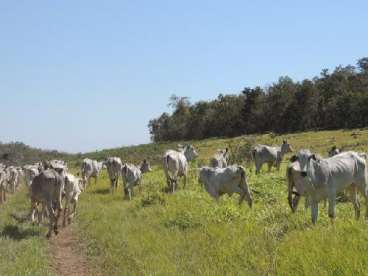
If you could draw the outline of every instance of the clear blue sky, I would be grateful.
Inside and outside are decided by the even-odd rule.
[[[332,68],[340,64],[354,64],[358,58],[368,55],[367,15],[368,1],[244,1],[193,1],[34,1],[0,1],[0,142],[21,141],[32,146],[76,152],[149,142],[148,121],[166,111],[169,96],[174,93],[181,96],[189,96],[192,101],[214,98],[220,93],[238,93],[246,86],[264,86],[277,80],[279,76],[286,75],[298,80],[315,76],[324,68]]]

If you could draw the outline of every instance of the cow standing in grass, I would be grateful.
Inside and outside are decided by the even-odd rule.
[[[311,213],[312,221],[315,225],[318,215],[318,202],[326,198],[328,199],[328,215],[333,221],[336,216],[336,195],[341,192],[348,189],[351,194],[356,218],[358,219],[360,215],[360,204],[358,198],[358,191],[362,194],[365,200],[366,208],[366,218],[368,218],[368,173],[366,160],[358,153],[351,151],[342,153],[329,158],[323,159],[318,158],[308,150],[302,150],[298,152],[297,159],[299,161],[302,172],[302,176],[308,178],[305,187],[311,202]]]
[[[328,156],[331,157],[332,157],[342,152],[340,151],[342,150],[338,149],[335,145],[328,151]]]
[[[66,219],[68,222],[68,224],[70,224],[72,219],[75,215],[76,213],[79,195],[80,195],[82,190],[83,184],[83,180],[69,173],[65,175],[65,184],[64,188],[65,200],[64,212],[63,221],[63,226],[67,225],[66,224]],[[72,206],[72,211],[71,209]]]
[[[104,162],[100,162],[86,158],[86,159],[83,160],[81,168],[81,174],[83,182],[84,188],[88,185],[90,184],[90,179],[93,178],[95,179],[95,184],[97,184],[98,178],[101,171],[104,165]]]
[[[118,185],[119,177],[120,177],[123,166],[121,159],[118,157],[108,157],[105,162],[105,164],[107,168],[108,173],[111,185],[111,191],[112,193],[117,189]]]
[[[272,166],[276,166],[277,170],[279,170],[283,158],[285,154],[293,151],[293,147],[289,144],[287,140],[284,140],[281,146],[279,147],[272,147],[265,145],[256,145],[252,151],[252,155],[255,162],[256,172],[256,174],[259,174],[262,166],[265,163],[269,164],[268,165],[268,170],[270,173]]]
[[[145,160],[138,166],[136,166],[132,164],[125,164],[122,169],[122,176],[124,183],[124,191],[125,197],[128,197],[130,201],[132,199],[133,191],[134,186],[140,185],[141,183],[143,174],[152,171],[150,167],[150,164]]]
[[[224,168],[216,168],[204,167],[199,170],[199,182],[203,184],[207,192],[213,197],[217,200],[224,194],[228,194],[230,197],[234,193],[240,194],[239,206],[245,198],[248,203],[249,207],[252,207],[252,198],[247,181],[245,169],[241,166],[234,165]]]
[[[5,167],[1,166],[0,169],[0,203],[4,203],[6,201],[7,183],[8,175],[6,170]]]
[[[166,151],[163,157],[163,165],[164,171],[166,178],[167,184],[169,188],[173,193],[176,190],[178,177],[184,177],[184,188],[186,187],[188,170],[188,162],[196,158],[198,154],[192,145],[187,145],[177,151],[171,150]]]
[[[58,222],[62,208],[62,194],[64,190],[65,177],[65,173],[64,168],[56,168],[54,169],[47,169],[43,171],[38,175],[34,179],[30,188],[31,200],[31,219],[33,223],[35,220],[34,216],[38,208],[38,205],[41,204],[43,210],[47,210],[49,218],[49,230],[46,237],[50,238],[53,230],[56,235],[58,234]],[[42,219],[42,212],[38,212],[38,221],[40,222]]]

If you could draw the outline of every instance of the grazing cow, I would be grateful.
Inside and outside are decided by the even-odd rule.
[[[293,151],[293,149],[291,145],[286,141],[285,139],[280,147],[272,147],[265,145],[256,145],[252,151],[252,155],[255,162],[256,172],[258,175],[261,169],[261,168],[264,163],[268,163],[268,171],[270,172],[271,168],[275,165],[278,171],[280,169],[280,165],[285,154]]]
[[[62,208],[62,194],[64,190],[65,176],[65,171],[62,169],[48,169],[43,171],[38,175],[34,178],[32,184],[30,188],[31,198],[31,218],[33,223],[35,221],[34,216],[36,212],[38,205],[41,204],[43,211],[46,207],[49,217],[49,230],[47,234],[47,238],[50,238],[53,230],[56,235],[58,234],[58,222]],[[40,223],[42,217],[42,213],[40,211],[38,219]],[[54,210],[54,205],[55,203],[56,210]]]
[[[124,193],[126,198],[128,197],[130,201],[132,199],[133,191],[134,186],[141,185],[142,175],[145,173],[152,171],[149,164],[145,159],[138,167],[132,164],[125,164],[122,169],[122,176],[124,183]]]
[[[234,165],[224,168],[216,168],[204,167],[200,169],[199,176],[199,182],[203,184],[207,192],[213,197],[217,200],[222,195],[227,193],[230,197],[233,193],[237,193],[240,195],[239,204],[241,204],[245,197],[247,201],[250,208],[252,205],[252,197],[248,186],[245,169],[241,166]]]
[[[340,153],[341,153],[340,149],[337,148],[335,144],[328,152],[328,156],[331,157],[332,157]]]
[[[100,162],[86,158],[86,159],[83,160],[81,168],[81,174],[83,182],[84,187],[86,187],[87,184],[90,185],[90,179],[93,178],[95,179],[95,184],[97,184],[98,178],[101,171],[103,167],[104,163],[105,162]]]
[[[108,157],[105,162],[105,164],[107,168],[108,173],[111,185],[111,191],[112,193],[117,189],[118,185],[119,177],[121,173],[123,165],[121,159],[118,157]]]
[[[318,204],[320,200],[328,198],[328,215],[333,221],[336,216],[336,195],[348,188],[351,193],[356,217],[358,219],[360,215],[360,205],[358,199],[358,191],[362,194],[365,199],[366,209],[366,218],[368,218],[368,173],[366,160],[357,153],[352,151],[344,152],[329,158],[323,159],[319,159],[308,150],[300,150],[297,156],[302,172],[302,177],[307,177],[307,181],[305,187],[311,202],[311,211],[312,223],[315,224],[318,216]]]
[[[187,145],[177,151],[173,150],[169,150],[165,152],[163,159],[163,165],[164,171],[166,178],[168,187],[171,188],[172,192],[176,192],[175,191],[177,184],[177,177],[184,177],[184,188],[186,187],[188,168],[188,162],[196,158],[198,154],[192,145]]]
[[[65,187],[64,185],[65,201],[64,211],[63,222],[63,226],[67,225],[66,224],[66,220],[68,220],[68,224],[70,224],[73,217],[75,216],[78,202],[79,195],[81,194],[81,190],[83,186],[83,180],[80,178],[76,177],[73,175],[69,173],[65,175]],[[72,205],[72,212],[70,209],[69,205]]]
[[[217,168],[223,168],[227,167],[229,152],[228,148],[224,149],[226,150],[219,150],[210,160],[210,167]]]

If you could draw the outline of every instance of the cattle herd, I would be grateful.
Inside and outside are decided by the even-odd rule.
[[[0,165],[0,203],[6,202],[6,194],[16,192],[23,177],[28,188],[31,205],[30,218],[32,222],[41,223],[44,218],[48,218],[49,229],[46,237],[51,237],[52,233],[58,234],[58,221],[64,205],[63,220],[63,226],[70,222],[76,213],[78,198],[81,193],[90,183],[93,177],[96,184],[101,171],[106,167],[111,186],[111,194],[117,189],[120,176],[123,180],[124,192],[124,198],[131,200],[134,195],[134,187],[140,185],[144,174],[152,170],[148,161],[144,159],[138,166],[128,163],[124,164],[119,157],[109,157],[101,162],[89,159],[84,159],[81,166],[81,172],[76,176],[68,172],[68,167],[65,161],[58,160],[44,161],[22,167]],[[318,205],[320,201],[328,201],[328,214],[331,219],[336,219],[336,199],[338,194],[345,193],[349,195],[354,207],[356,219],[360,217],[360,207],[358,193],[364,198],[366,206],[366,218],[368,218],[368,185],[367,154],[350,151],[342,152],[334,146],[328,153],[329,158],[323,158],[314,154],[310,150],[302,149],[291,157],[286,173],[286,177],[288,185],[288,202],[292,212],[295,212],[301,197],[305,197],[305,205],[311,209],[311,222],[316,223],[318,215]],[[247,177],[245,167],[236,164],[229,165],[229,149],[217,151],[209,161],[210,166],[198,168],[199,182],[210,195],[217,200],[221,195],[226,194],[230,196],[235,193],[240,194],[239,205],[245,199],[252,208],[252,196]],[[178,150],[167,150],[163,156],[163,168],[169,192],[174,192],[178,187],[178,178],[182,176],[186,187],[190,161],[198,157],[198,153],[192,145],[179,145]],[[260,173],[263,164],[267,162],[269,172],[274,165],[278,170],[285,154],[295,151],[285,139],[280,147],[274,147],[263,145],[258,145],[253,148],[251,153],[256,167],[256,174]]]

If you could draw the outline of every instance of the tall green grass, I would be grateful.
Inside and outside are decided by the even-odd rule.
[[[88,255],[97,262],[106,275],[289,275],[350,275],[354,273],[362,275],[368,274],[367,257],[368,226],[364,221],[354,221],[353,209],[350,203],[337,204],[337,222],[332,226],[326,214],[326,209],[321,205],[319,220],[316,226],[311,226],[309,210],[305,212],[302,202],[296,214],[291,214],[286,200],[287,194],[285,178],[286,161],[279,172],[274,171],[255,176],[253,170],[247,169],[250,186],[259,193],[254,193],[254,205],[251,210],[246,204],[238,207],[237,196],[230,197],[225,196],[217,202],[210,197],[197,182],[195,166],[206,163],[211,154],[218,148],[222,148],[231,143],[238,143],[248,137],[239,137],[234,139],[216,139],[194,142],[201,155],[199,160],[192,164],[187,190],[181,189],[173,195],[164,192],[165,182],[161,166],[156,166],[153,172],[144,176],[144,182],[141,189],[135,189],[135,197],[131,202],[124,200],[121,188],[112,196],[108,190],[109,186],[107,177],[105,172],[97,185],[92,184],[81,197],[78,219],[79,228],[88,246]],[[336,131],[312,132],[279,136],[265,135],[257,137],[257,142],[278,145],[286,136],[296,149],[306,147],[325,155],[329,147],[335,144],[346,149],[368,151],[368,132],[355,130],[357,139],[352,136],[353,131]],[[159,154],[153,145],[140,153],[145,158],[154,152],[155,156]],[[123,160],[130,160],[130,155],[124,155]],[[167,144],[168,147],[176,144]]]
[[[31,225],[26,219],[29,209],[30,203],[26,196],[26,188],[22,186],[22,190],[13,195],[6,204],[0,205],[0,275],[53,275],[50,266],[48,252],[48,244],[45,238],[45,228]]]

